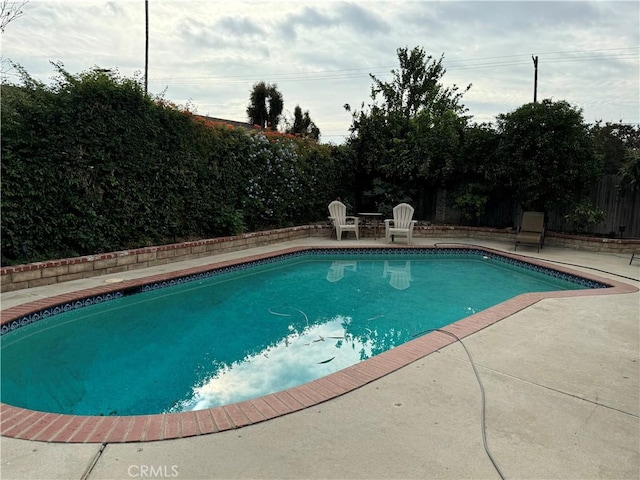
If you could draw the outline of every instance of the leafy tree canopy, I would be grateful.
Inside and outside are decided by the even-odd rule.
[[[320,130],[310,118],[308,110],[303,112],[300,106],[296,104],[293,120],[284,132],[304,138],[310,138],[318,140],[320,135]]]
[[[625,162],[618,172],[622,177],[622,186],[632,191],[640,192],[640,149],[628,149],[625,158]]]
[[[603,125],[601,121],[594,123],[591,129],[597,154],[602,158],[604,165],[604,173],[611,174],[616,174],[623,167],[632,151],[636,151],[640,150],[640,128],[636,125],[607,122]]]
[[[391,71],[391,81],[383,81],[372,75],[371,103],[366,110],[363,102],[361,109],[352,112],[351,136],[348,143],[355,150],[361,176],[368,185],[362,185],[365,204],[369,203],[384,211],[384,201],[375,185],[385,185],[392,203],[401,199],[410,200],[428,185],[439,185],[450,178],[459,160],[459,145],[462,132],[467,122],[466,110],[461,101],[463,95],[471,86],[462,91],[455,85],[446,88],[440,81],[446,72],[443,65],[443,56],[436,60],[421,48],[417,47],[411,50],[401,48],[397,50],[400,67]],[[351,107],[345,104],[345,109],[351,113]]]
[[[268,84],[263,81],[254,84],[250,97],[250,102],[247,111],[248,118],[250,122],[263,128],[268,128],[274,131],[277,129],[283,109],[283,99],[282,95],[277,89],[277,84]]]
[[[500,160],[494,173],[493,181],[503,184],[526,210],[550,211],[555,208],[575,204],[582,196],[601,172],[601,163],[595,153],[592,139],[588,127],[584,122],[581,110],[574,107],[565,101],[554,101],[546,99],[541,102],[526,104],[512,112],[497,116],[497,127],[500,137],[498,152]]]
[[[436,61],[431,55],[427,56],[422,48],[416,47],[410,51],[406,48],[399,48],[397,52],[400,65],[400,70],[391,70],[392,82],[385,82],[372,75],[373,85],[371,91],[371,98],[375,101],[380,94],[384,102],[383,109],[390,115],[395,113],[408,120],[416,117],[419,113],[426,114],[432,119],[449,110],[459,114],[464,113],[465,109],[460,103],[463,93],[458,92],[458,86],[444,87],[440,82],[446,71],[442,63],[444,58],[444,54]]]

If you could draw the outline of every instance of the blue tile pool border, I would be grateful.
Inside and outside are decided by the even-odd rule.
[[[565,272],[549,267],[536,264],[478,247],[466,248],[420,247],[387,248],[383,247],[353,248],[320,248],[316,247],[281,253],[275,252],[273,255],[224,266],[213,266],[207,270],[185,275],[175,272],[175,277],[128,287],[85,297],[47,307],[18,317],[0,326],[0,337],[17,329],[37,322],[55,315],[135,294],[142,293],[209,278],[250,268],[293,259],[314,256],[333,256],[342,255],[346,256],[387,255],[405,256],[410,255],[440,255],[444,256],[457,255],[474,255],[491,258],[509,265],[539,273],[589,289],[609,288],[611,285],[574,274]]]

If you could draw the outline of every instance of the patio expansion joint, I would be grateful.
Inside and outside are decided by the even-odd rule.
[[[107,442],[103,442],[98,450],[92,460],[83,474],[80,480],[87,480],[91,474],[101,457],[108,444]]]
[[[562,395],[571,397],[584,402],[589,403],[597,407],[600,407],[639,419],[640,419],[640,415],[630,412],[596,401],[562,390],[514,375],[485,366],[474,361],[473,363],[476,368],[521,382],[557,393]],[[468,358],[461,358],[455,355],[439,350],[436,352],[446,356],[451,359],[465,363],[471,363]]]

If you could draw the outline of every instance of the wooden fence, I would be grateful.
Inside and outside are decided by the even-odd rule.
[[[607,175],[602,177],[591,193],[590,200],[594,206],[604,211],[605,216],[604,221],[590,229],[591,233],[618,238],[640,238],[640,194],[636,191],[625,190],[621,186],[621,177],[617,175]],[[565,212],[552,212],[549,216],[548,228],[557,231],[568,231],[571,226],[564,218]]]
[[[603,211],[605,215],[604,221],[590,228],[588,233],[615,238],[640,238],[640,193],[626,190],[621,187],[621,177],[617,175],[607,175],[602,177],[592,191],[590,197],[592,204]],[[437,224],[448,224],[459,225],[463,223],[460,210],[454,206],[452,194],[443,189],[437,191],[433,198],[427,198],[419,208],[422,218]],[[501,201],[490,201],[486,208],[485,214],[477,220],[477,226],[482,226],[502,228],[518,226],[521,211],[515,202]],[[547,212],[547,229],[562,232],[573,232],[573,226],[564,218],[568,211]]]

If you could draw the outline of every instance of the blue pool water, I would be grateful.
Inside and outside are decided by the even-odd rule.
[[[195,281],[128,296],[52,316],[2,335],[1,396],[2,402],[34,410],[83,415],[137,415],[202,409],[241,401],[299,385],[334,372],[411,340],[417,333],[441,327],[525,292],[587,288],[572,281],[521,268],[482,254],[418,255],[413,254],[301,255],[248,268],[242,268]]]

